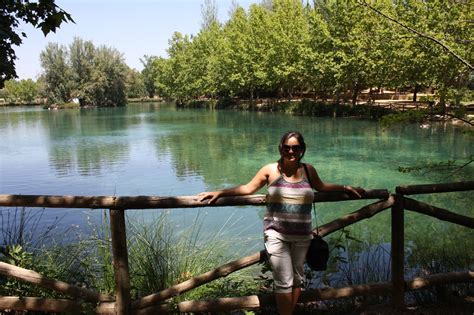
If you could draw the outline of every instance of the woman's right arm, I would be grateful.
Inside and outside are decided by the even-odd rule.
[[[270,166],[266,165],[260,169],[251,181],[246,184],[230,188],[217,191],[203,192],[197,195],[200,201],[208,200],[208,203],[211,204],[215,202],[219,198],[225,196],[234,196],[249,195],[254,193],[263,187],[267,183],[269,174]]]

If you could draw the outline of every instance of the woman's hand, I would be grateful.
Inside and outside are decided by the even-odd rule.
[[[199,201],[202,202],[205,200],[208,200],[208,204],[213,204],[221,195],[221,191],[215,191],[211,192],[203,192],[197,195],[199,197]]]
[[[346,185],[345,187],[344,185],[344,190],[345,192],[353,195],[359,198],[361,198],[361,195],[366,192],[365,191],[363,188],[359,187],[354,187]]]

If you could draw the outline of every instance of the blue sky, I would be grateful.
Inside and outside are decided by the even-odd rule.
[[[36,79],[41,72],[39,57],[40,53],[46,46],[48,42],[53,42],[68,45],[72,42],[74,37],[78,36],[84,40],[92,40],[95,46],[104,45],[115,48],[124,55],[125,61],[131,67],[141,71],[142,67],[139,59],[146,55],[166,56],[168,41],[176,30],[184,34],[195,34],[199,31],[202,19],[201,14],[201,6],[204,0],[108,0],[56,0],[56,4],[71,14],[76,23],[63,24],[61,28],[45,37],[41,31],[28,25],[21,26],[21,30],[26,32],[27,36],[20,47],[14,47],[18,58],[16,62],[16,68],[19,79]],[[228,13],[232,5],[232,0],[216,0],[218,11],[219,20],[224,23],[228,18]],[[258,3],[258,0],[235,0],[235,2],[247,9],[251,3]]]

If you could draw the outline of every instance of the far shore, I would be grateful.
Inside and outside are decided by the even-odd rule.
[[[282,112],[290,114],[309,116],[344,117],[362,117],[374,119],[378,119],[386,115],[397,112],[402,112],[410,110],[421,110],[431,108],[435,105],[433,94],[417,94],[417,101],[413,101],[413,94],[410,93],[402,94],[384,92],[383,94],[368,95],[363,93],[354,105],[346,100],[341,100],[337,103],[332,99],[320,99],[296,97],[290,99],[278,98],[238,99],[237,98],[218,100],[214,99],[202,98],[178,102],[178,101],[163,100],[162,98],[131,98],[127,99],[127,105],[147,103],[175,102],[177,107],[186,108],[219,109],[227,109],[269,112]],[[40,106],[48,110],[93,108],[98,106],[82,106],[77,102],[71,102],[63,104],[55,104],[47,105],[45,100],[36,101],[27,103],[23,102],[19,103],[7,103],[3,98],[0,102],[0,106]],[[465,107],[466,117],[469,122],[474,116],[474,101],[471,102],[462,102],[461,105]],[[453,110],[448,106],[449,111]]]

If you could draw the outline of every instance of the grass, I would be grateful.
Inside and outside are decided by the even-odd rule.
[[[112,262],[109,218],[105,210],[102,215],[102,223],[91,224],[91,234],[84,235],[75,227],[61,228],[60,217],[47,226],[40,225],[44,220],[44,210],[13,209],[0,211],[0,231],[1,243],[0,260],[25,268],[34,270],[46,276],[110,294],[114,294],[114,278]],[[185,231],[175,232],[166,214],[162,213],[153,219],[127,218],[127,235],[132,298],[137,298],[154,293],[213,269],[229,261],[237,258],[231,249],[237,239],[226,236],[224,226],[220,231],[210,234],[203,233],[204,224],[199,217]],[[388,244],[362,241],[344,229],[329,239],[332,250],[330,265],[327,271],[315,273],[308,270],[305,288],[337,287],[372,282],[390,281],[390,249]],[[262,278],[256,278],[258,266],[240,271],[197,288],[168,300],[174,307],[182,300],[197,300],[233,296],[244,296],[271,292],[271,275],[265,274],[270,270],[264,268]],[[409,278],[447,271],[472,270],[472,257],[464,252],[470,245],[467,239],[464,245],[459,243],[454,246],[439,246],[435,248],[411,248],[408,242],[406,268]],[[415,304],[434,303],[455,296],[473,295],[473,284],[436,286],[431,289],[407,293],[407,300]],[[343,314],[375,304],[385,304],[389,302],[389,296],[367,296],[322,302],[326,314]],[[62,295],[14,280],[0,277],[0,295],[15,296],[62,297]],[[303,314],[321,314],[321,310],[312,304],[300,310]],[[72,237],[64,239],[64,234]],[[86,311],[93,311],[91,306]]]
[[[341,287],[359,284],[391,281],[390,244],[379,241],[362,241],[352,235],[346,230],[342,230],[329,239],[330,248],[332,248],[331,256],[328,268],[325,272],[313,272],[308,270],[307,279],[305,284],[306,288]],[[418,247],[409,242],[406,247],[405,260],[405,280],[445,272],[472,270],[474,261],[472,252],[466,252],[466,248],[472,248],[470,240],[451,242],[450,236],[445,236],[443,242],[437,246],[428,246]],[[461,302],[463,296],[474,296],[474,287],[473,283],[463,284],[438,285],[422,290],[408,291],[404,297],[407,304],[416,306],[433,305],[459,301],[461,311],[466,304]],[[390,295],[384,296],[369,295],[351,298],[340,299],[321,302],[317,308],[312,305],[301,310],[301,314],[357,314],[374,305],[390,305]],[[384,309],[380,312],[367,312],[371,314],[384,314],[388,309]]]
[[[80,285],[88,282],[84,275],[77,267],[85,257],[85,251],[79,246],[70,243],[71,239],[67,237],[75,227],[60,227],[61,218],[56,218],[49,225],[43,226],[44,209],[29,211],[23,208],[17,209],[0,211],[0,235],[1,239],[0,248],[0,260],[19,267],[33,270],[48,277]],[[49,290],[44,290],[31,284],[0,276],[0,295],[11,296],[32,296],[58,298],[64,296]]]
[[[53,278],[113,295],[114,291],[114,272],[112,263],[110,227],[107,212],[103,212],[101,224],[91,224],[91,235],[84,235],[77,233],[65,233],[75,235],[74,238],[60,244],[54,239],[66,234],[60,232],[60,219],[54,221],[52,225],[44,229],[40,229],[44,209],[37,213],[33,210],[16,209],[0,212],[6,217],[2,219],[1,231],[2,241],[0,260],[25,268],[37,271],[47,277]],[[135,218],[127,220],[127,236],[132,299],[158,292],[171,286],[213,269],[237,257],[229,251],[231,244],[239,240],[223,236],[225,228],[213,234],[202,233],[202,222],[198,219],[187,229],[179,233],[174,232],[166,214],[161,214],[154,219],[145,221]],[[253,280],[254,269],[246,269],[197,288],[167,301],[175,305],[182,300],[213,298],[228,296],[245,296],[257,291],[259,283]],[[17,296],[62,297],[54,292],[11,279],[0,277],[0,295]]]
[[[451,235],[445,235],[438,241],[440,246],[423,248],[422,250],[416,248],[412,249],[410,254],[407,258],[406,268],[407,272],[411,274],[409,278],[416,277],[421,277],[439,273],[444,273],[456,271],[460,271],[473,270],[474,262],[474,253],[472,250],[472,239],[456,239]],[[408,301],[414,304],[424,304],[451,301],[454,302],[458,297],[474,295],[474,283],[468,283],[466,284],[454,284],[440,285],[428,288],[425,290],[420,290],[408,292],[406,296]]]
[[[203,234],[203,224],[199,218],[187,229],[177,234],[171,230],[167,215],[162,214],[154,220],[143,222],[129,222],[129,257],[133,292],[135,297],[144,296],[164,289],[211,270],[237,257],[228,250],[236,240],[223,235],[224,228],[212,234]],[[174,298],[173,303],[185,300],[203,299],[217,297],[246,295],[251,291],[255,291],[257,284],[253,283],[251,275],[246,271],[230,275],[223,279],[217,280]]]

